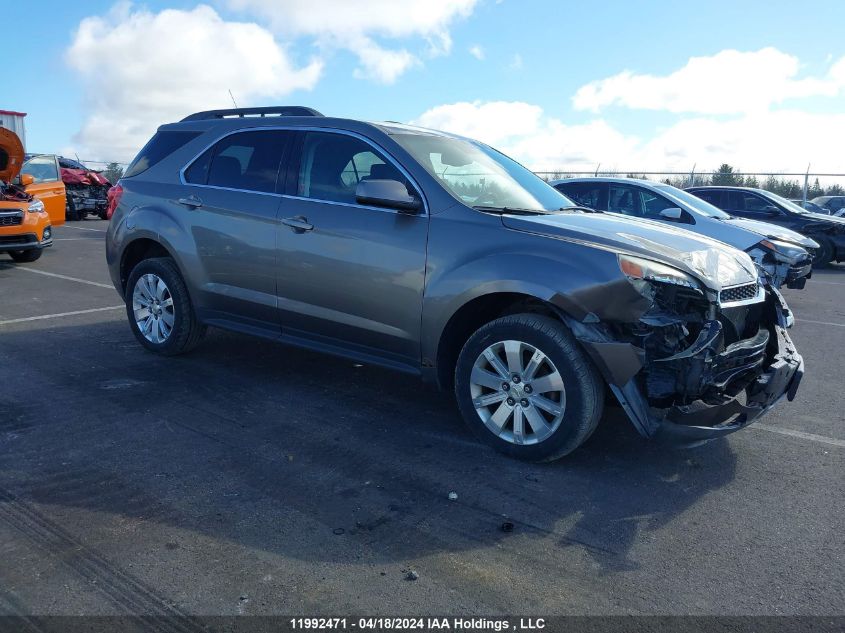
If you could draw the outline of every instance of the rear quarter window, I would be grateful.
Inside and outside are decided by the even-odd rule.
[[[122,178],[130,178],[144,172],[190,141],[199,136],[201,132],[185,131],[158,131],[150,140],[139,153],[129,166]]]

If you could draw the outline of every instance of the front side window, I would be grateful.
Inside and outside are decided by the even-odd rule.
[[[664,197],[646,190],[641,190],[640,193],[644,217],[654,219],[661,219],[660,212],[666,209],[679,207],[678,205]]]
[[[509,208],[543,211],[555,211],[567,207],[575,206],[572,201],[526,168],[497,151],[482,144],[463,139],[423,134],[400,133],[392,136],[424,169],[434,177],[454,196],[468,206],[504,209]]]
[[[222,139],[211,149],[197,159],[185,172],[186,181],[193,184],[205,184],[212,186],[269,193],[275,192],[282,158],[289,134],[283,131],[270,130],[235,133]]]
[[[33,177],[35,183],[58,181],[59,175],[55,157],[51,155],[45,155],[41,156],[35,156],[26,161],[22,167],[21,173],[29,175]]]
[[[411,191],[407,179],[397,167],[386,159],[379,151],[364,141],[347,135],[323,132],[308,132],[303,144],[297,188],[297,196],[332,202],[356,204],[356,188],[359,182],[366,180],[395,180],[403,183]]]
[[[762,212],[768,207],[772,207],[773,205],[762,197],[752,194],[744,193],[743,198],[744,210],[751,212]]]
[[[674,199],[684,204],[689,209],[698,214],[713,218],[722,219],[729,219],[731,216],[723,211],[717,205],[720,201],[720,192],[708,191],[694,195],[686,191],[667,185],[656,185],[656,188],[664,192],[670,199]],[[682,206],[674,202],[671,206],[676,207]]]

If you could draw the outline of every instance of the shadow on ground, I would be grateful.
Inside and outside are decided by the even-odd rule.
[[[363,560],[395,563],[433,553],[489,548],[516,536],[550,540],[562,548],[578,548],[606,574],[638,567],[632,548],[640,538],[676,519],[703,496],[729,483],[735,476],[736,458],[725,440],[687,451],[669,451],[640,439],[618,409],[610,408],[594,437],[574,455],[553,464],[531,465],[509,460],[476,443],[459,418],[451,398],[410,377],[238,335],[215,332],[192,355],[164,360],[141,350],[120,317],[69,328],[46,322],[0,333],[4,388],[0,393],[0,481],[22,503],[108,513],[121,529],[143,531],[143,525],[156,524],[307,560]],[[190,546],[176,538],[149,547],[171,549]],[[502,531],[504,522],[514,523],[514,532]],[[458,501],[447,500],[450,491],[458,493]]]

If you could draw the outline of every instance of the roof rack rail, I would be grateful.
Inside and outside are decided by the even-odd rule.
[[[311,108],[302,106],[274,106],[272,107],[258,107],[226,109],[203,111],[192,114],[182,119],[182,122],[191,121],[230,118],[261,117],[262,118],[268,115],[279,116],[310,116],[319,117],[323,116],[321,113]]]

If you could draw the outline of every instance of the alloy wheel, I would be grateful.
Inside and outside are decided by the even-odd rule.
[[[474,364],[470,378],[470,388],[473,406],[481,419],[490,431],[505,441],[520,445],[536,444],[545,440],[555,432],[562,422],[566,406],[566,392],[562,376],[549,357],[538,348],[522,341],[506,340],[491,344],[479,355]]]
[[[134,319],[141,333],[148,341],[158,344],[164,343],[172,333],[175,319],[175,312],[173,298],[168,287],[160,277],[151,273],[147,273],[138,278],[133,291],[132,299]]]

